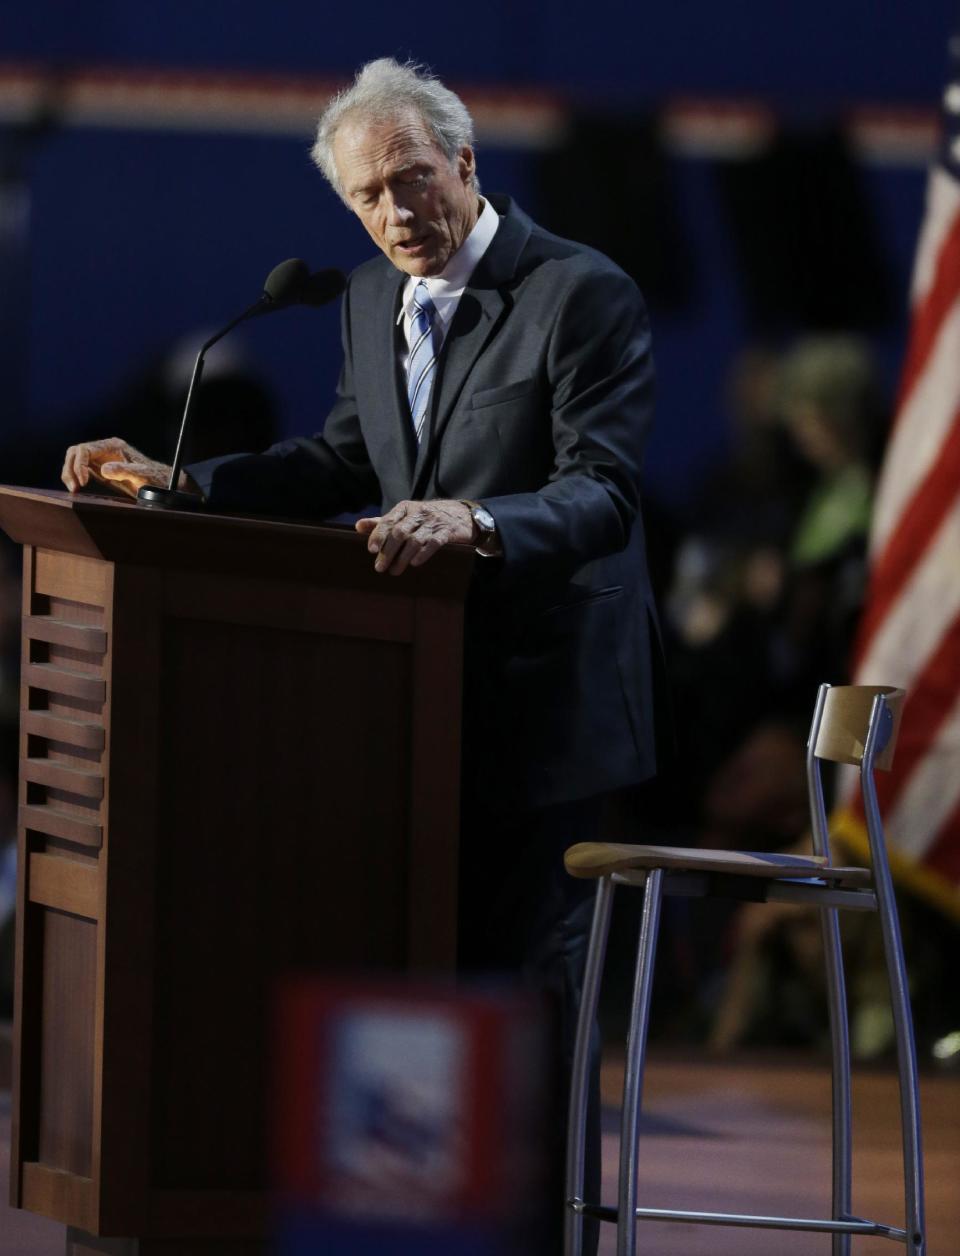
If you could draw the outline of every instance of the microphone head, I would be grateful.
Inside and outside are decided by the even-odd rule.
[[[264,284],[264,297],[270,310],[294,304],[317,306],[325,304],[339,296],[346,286],[346,278],[340,270],[326,269],[310,274],[307,265],[302,259],[293,258],[280,263],[271,271]]]
[[[344,291],[346,284],[346,277],[340,270],[333,268],[316,271],[305,279],[302,289],[296,299],[300,303],[312,306],[320,306],[333,300]]]
[[[266,279],[263,286],[264,295],[275,305],[288,304],[300,300],[298,293],[309,278],[309,271],[306,263],[300,258],[290,258],[275,266]]]

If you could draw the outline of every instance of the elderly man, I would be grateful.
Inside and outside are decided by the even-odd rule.
[[[585,933],[583,890],[561,869],[564,845],[594,836],[600,796],[649,777],[655,769],[654,713],[658,650],[640,514],[641,453],[651,416],[652,367],[645,309],[633,281],[601,254],[543,231],[508,198],[479,195],[469,113],[459,98],[422,70],[384,59],[367,64],[321,116],[313,157],[347,207],[358,217],[382,253],[351,275],[342,306],[344,364],[333,408],[320,435],[192,467],[182,483],[204,493],[211,507],[322,518],[378,502],[380,514],[357,522],[378,571],[399,577],[451,542],[475,546],[479,555],[468,611],[465,660],[460,958],[464,968],[518,970],[559,997],[565,1044],[570,1045]],[[68,450],[62,478],[72,491],[87,483],[93,463],[107,479],[164,484],[166,471],[117,439]],[[571,181],[571,195],[590,194]]]

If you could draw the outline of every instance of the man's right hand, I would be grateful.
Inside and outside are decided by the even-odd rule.
[[[134,498],[141,486],[167,487],[169,481],[171,467],[150,459],[120,438],[107,438],[70,447],[67,451],[61,477],[68,490],[73,493],[88,485],[91,476],[114,485]],[[192,482],[181,470],[179,488],[196,491]]]

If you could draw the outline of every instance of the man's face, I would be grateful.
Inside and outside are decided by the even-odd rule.
[[[452,166],[419,116],[410,111],[389,122],[346,118],[337,132],[333,144],[334,157],[347,205],[355,212],[376,244],[398,269],[419,278],[439,274],[473,228],[478,216],[478,196],[471,183],[475,165],[472,149],[463,147]]]

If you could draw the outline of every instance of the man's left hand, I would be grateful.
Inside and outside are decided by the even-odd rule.
[[[361,518],[355,525],[358,532],[368,538],[367,549],[376,556],[375,571],[399,575],[409,566],[421,566],[440,548],[450,543],[472,544],[475,536],[475,525],[469,508],[464,502],[456,500],[435,500],[426,502],[401,501],[382,517]]]

